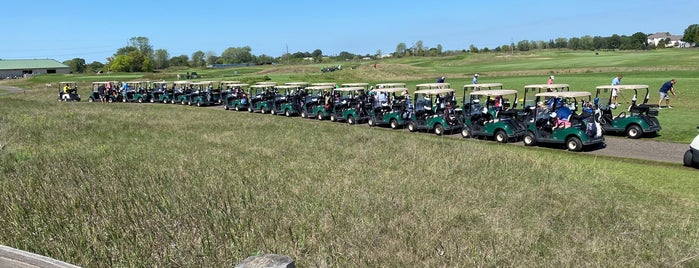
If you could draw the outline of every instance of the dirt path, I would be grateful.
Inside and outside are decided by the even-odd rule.
[[[6,91],[8,92],[0,92],[0,94],[16,93],[23,92],[24,92],[24,90],[20,88],[16,87],[0,85],[0,90]]]

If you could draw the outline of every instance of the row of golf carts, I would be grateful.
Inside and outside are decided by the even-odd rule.
[[[653,135],[661,129],[657,118],[658,110],[647,104],[649,97],[648,86],[642,85],[615,86],[617,90],[633,91],[633,100],[629,108],[616,114],[617,107],[611,103],[611,86],[596,87],[596,96],[593,101],[591,92],[571,91],[567,84],[525,85],[521,106],[517,90],[506,89],[499,83],[464,85],[461,105],[457,105],[455,91],[449,83],[437,83],[419,84],[411,96],[403,83],[385,83],[370,87],[368,83],[348,83],[344,84],[295,82],[279,85],[275,82],[261,82],[251,85],[235,81],[201,82],[175,81],[170,88],[165,82],[126,82],[129,90],[119,89],[115,82],[94,82],[90,101],[104,100],[108,101],[176,103],[201,106],[222,104],[226,110],[279,114],[354,124],[366,122],[370,126],[387,126],[394,129],[407,127],[409,131],[428,131],[440,135],[447,133],[460,133],[465,138],[493,139],[503,143],[521,140],[528,146],[543,144],[564,144],[569,151],[580,151],[585,147],[604,146],[603,133],[623,134],[631,138],[638,138],[645,134]],[[642,104],[635,103],[639,92],[646,93]]]

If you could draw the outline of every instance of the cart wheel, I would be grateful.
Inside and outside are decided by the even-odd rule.
[[[413,123],[412,121],[408,123],[408,130],[411,132],[415,132],[417,130],[414,121]]]
[[[394,118],[393,117],[390,121],[390,124],[389,124],[392,129],[396,129],[400,126],[399,125],[396,119]]]
[[[370,117],[367,122],[370,127],[372,127],[376,126],[376,123],[373,117]]]
[[[534,146],[536,143],[536,139],[534,133],[530,131],[529,130],[525,136],[524,135],[523,141],[525,146]]]
[[[506,132],[502,130],[498,130],[495,134],[495,138],[497,142],[502,143],[507,143],[508,141],[508,136]]]
[[[683,158],[683,162],[684,166],[690,167],[695,166],[693,162],[693,154],[691,150],[687,150],[685,153]]]
[[[566,141],[566,146],[568,150],[573,151],[581,151],[583,146],[581,140],[577,137],[573,137],[575,136],[568,138]]]
[[[291,115],[291,113],[289,109],[286,109],[285,111],[285,115],[286,117],[290,117]]]
[[[440,124],[436,124],[434,130],[435,134],[439,136],[442,136],[443,135],[445,130],[444,131],[444,127]]]
[[[471,131],[470,127],[466,126],[464,126],[461,131],[461,134],[462,138],[471,138]]]
[[[356,123],[354,117],[350,115],[349,115],[347,120],[348,124],[353,125]]]
[[[627,128],[626,133],[629,138],[636,139],[640,138],[642,135],[642,129],[637,125],[631,125]]]

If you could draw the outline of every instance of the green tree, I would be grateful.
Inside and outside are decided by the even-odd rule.
[[[199,51],[194,52],[191,57],[191,61],[190,66],[195,67],[203,67],[206,65],[205,58],[205,54],[204,52],[199,50]]]
[[[311,55],[314,60],[314,62],[322,62],[322,58],[323,54],[321,50],[319,49],[315,49],[311,54]]]
[[[472,43],[469,47],[469,51],[472,53],[478,53],[479,51],[479,49],[473,44]]]
[[[152,46],[151,46],[148,38],[139,36],[140,37],[134,37],[130,38],[129,45],[130,46],[134,47],[146,58],[152,59],[154,55],[154,51]]]
[[[63,64],[68,65],[70,68],[71,73],[81,73],[85,72],[86,67],[85,60],[81,58],[74,58],[70,60],[68,60],[63,62]]]
[[[253,57],[251,53],[251,49],[248,45],[244,47],[230,47],[223,51],[220,58],[221,63],[225,64],[244,63],[253,63]]]
[[[413,54],[417,56],[424,56],[424,49],[423,41],[421,40],[419,40],[414,44],[413,49]]]
[[[684,32],[683,38],[680,40],[687,42],[696,44],[699,43],[699,24],[692,24],[687,27]]]
[[[87,71],[93,73],[97,73],[103,71],[105,65],[104,64],[100,62],[95,61],[87,65]]]
[[[207,51],[205,55],[205,57],[207,65],[212,65],[217,63],[218,57],[214,51]]]
[[[634,50],[635,49],[647,49],[648,47],[648,35],[644,33],[640,32],[635,32],[631,37],[631,44]]]
[[[396,46],[395,57],[399,58],[405,56],[406,54],[407,47],[405,43],[400,43]]]
[[[158,49],[155,51],[155,55],[153,63],[154,63],[154,68],[157,69],[163,69],[169,67],[169,59],[170,57],[168,51],[164,49]]]
[[[169,61],[170,66],[189,66],[189,59],[187,55],[179,55],[181,56],[172,57]]]

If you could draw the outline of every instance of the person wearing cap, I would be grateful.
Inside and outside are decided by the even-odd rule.
[[[478,80],[479,74],[477,73],[475,73],[473,77],[472,83],[474,84],[478,84]]]
[[[612,98],[611,102],[617,105],[619,104],[618,101],[618,90],[616,87],[612,87],[612,91],[611,96],[612,94]],[[623,75],[622,74],[618,74],[612,81],[611,85],[613,86],[617,86],[621,84],[621,80],[623,77]]]
[[[548,84],[550,85],[554,83],[554,77],[552,74],[550,77],[549,75]]]
[[[437,83],[443,83],[445,82],[445,78],[444,76],[440,76],[442,77],[438,78]]]

